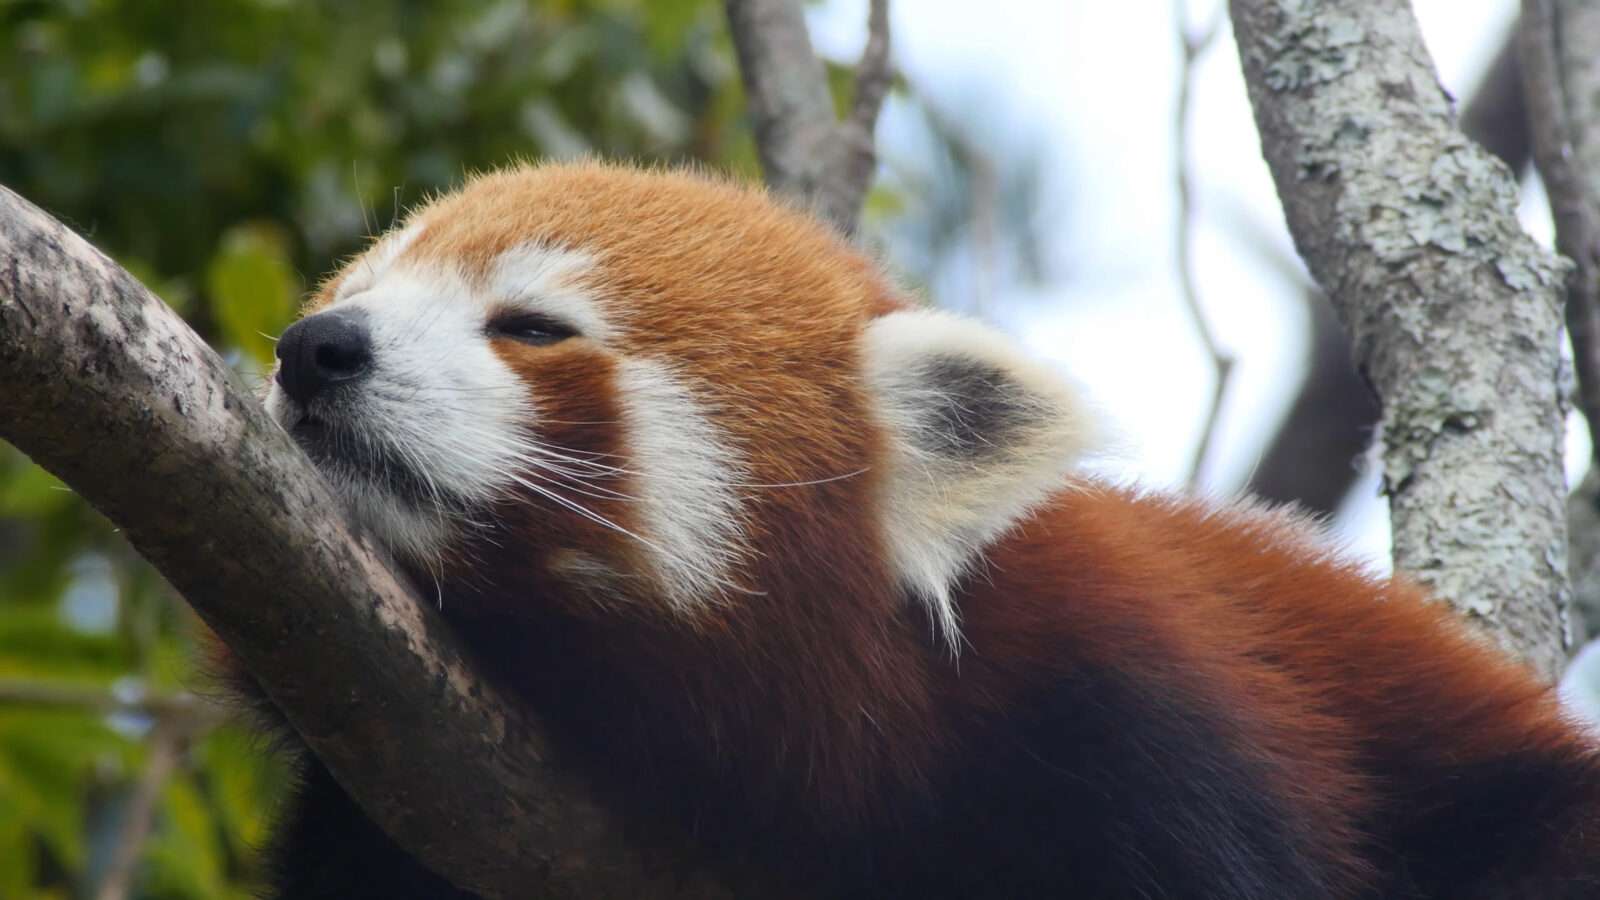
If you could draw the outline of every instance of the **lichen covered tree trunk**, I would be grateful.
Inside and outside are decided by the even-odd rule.
[[[1232,0],[1230,9],[1262,144],[1297,247],[1353,337],[1358,364],[1383,399],[1381,432],[1384,486],[1390,500],[1396,569],[1421,581],[1546,675],[1555,678],[1566,657],[1568,589],[1562,455],[1564,412],[1559,392],[1563,265],[1522,233],[1515,219],[1516,188],[1505,167],[1458,131],[1449,99],[1441,89],[1409,6],[1402,0],[1329,0]]]

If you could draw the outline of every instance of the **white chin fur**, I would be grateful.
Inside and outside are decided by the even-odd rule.
[[[403,560],[425,566],[433,563],[461,525],[461,512],[445,512],[443,507],[427,508],[400,497],[370,480],[337,476],[331,479],[334,487],[344,499],[358,524],[369,530],[390,553]]]
[[[347,485],[344,490],[356,514],[399,554],[418,559],[435,557],[470,513],[509,487],[523,455],[522,431],[534,418],[526,387],[493,351],[483,332],[487,310],[462,279],[449,273],[403,269],[389,274],[377,288],[355,295],[340,304],[367,309],[375,353],[374,371],[361,390],[356,428],[384,444],[418,476],[427,490],[420,502],[398,497],[375,481]]]

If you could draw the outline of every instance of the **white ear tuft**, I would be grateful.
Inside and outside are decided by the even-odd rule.
[[[1029,358],[1004,335],[977,322],[934,311],[897,311],[874,320],[865,331],[864,354],[868,383],[889,436],[889,469],[885,483],[886,537],[891,559],[905,584],[926,603],[953,651],[959,643],[959,615],[950,590],[980,550],[1064,484],[1066,474],[1094,443],[1097,430],[1083,403],[1062,377]]]

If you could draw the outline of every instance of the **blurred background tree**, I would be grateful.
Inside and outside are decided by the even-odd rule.
[[[738,75],[718,0],[180,0],[15,0],[0,5],[0,181],[80,231],[164,298],[247,379],[259,382],[271,367],[272,342],[320,276],[415,203],[459,183],[465,174],[512,160],[597,155],[646,161],[697,161],[760,180]],[[212,689],[196,666],[198,625],[177,597],[92,508],[9,446],[0,443],[0,899],[250,898],[262,878],[255,856],[288,773],[204,698]],[[943,114],[902,96],[913,122],[868,204],[866,228],[916,284],[981,305],[998,281],[1041,278],[1034,190],[1041,162],[1027,146],[999,161],[975,139],[983,97]],[[847,64],[831,72],[841,101],[852,85]]]
[[[593,154],[646,160],[696,159],[754,173],[755,162],[719,4],[708,0],[568,0],[535,4],[497,0],[350,0],[338,3],[254,0],[202,0],[156,4],[131,0],[24,0],[0,5],[0,180],[71,224],[162,295],[250,379],[263,377],[278,334],[318,276],[420,199],[458,183],[465,173],[513,159]],[[205,686],[193,671],[195,623],[162,582],[86,504],[10,448],[0,444],[0,898],[248,898],[260,877],[253,855],[286,772],[205,706],[177,701]],[[137,859],[118,859],[131,838],[142,848]]]

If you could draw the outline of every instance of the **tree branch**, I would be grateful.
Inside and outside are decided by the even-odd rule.
[[[190,740],[224,719],[225,709],[187,692],[150,693],[142,689],[102,688],[19,680],[0,680],[0,707],[26,707],[67,710],[89,714],[131,713],[154,720],[146,741],[148,758],[123,812],[111,862],[90,894],[97,900],[122,900],[129,895],[137,870],[138,858],[148,837],[157,805],[159,793],[176,767],[183,750]]]
[[[561,768],[536,720],[474,673],[438,616],[346,525],[337,503],[311,465],[204,343],[136,280],[69,230],[13,193],[0,187],[0,417],[0,434],[77,490],[121,528],[226,642],[319,757],[376,822],[419,857],[457,883],[489,896],[610,898],[723,896],[705,884],[678,885],[622,841],[615,825]]]
[[[1379,418],[1379,407],[1366,382],[1355,369],[1349,342],[1321,291],[1309,291],[1304,300],[1309,309],[1311,359],[1306,376],[1288,412],[1249,478],[1248,492],[1274,502],[1293,503],[1320,515],[1333,515],[1361,471],[1360,461]],[[1518,174],[1527,168],[1531,153],[1517,48],[1517,28],[1510,28],[1490,66],[1461,110],[1461,130]]]
[[[836,115],[824,65],[814,53],[799,0],[726,0],[725,6],[753,121],[756,141],[767,182],[777,191],[808,202],[817,214],[847,234],[853,234],[875,168],[874,131],[878,115],[892,80],[889,53],[888,0],[870,0],[867,43],[857,70],[855,95],[851,110],[842,122]]]
[[[1201,304],[1194,274],[1193,253],[1192,177],[1189,162],[1189,122],[1195,63],[1213,42],[1222,22],[1221,13],[1200,32],[1192,31],[1186,20],[1185,0],[1173,0],[1182,57],[1178,97],[1175,110],[1174,139],[1176,164],[1177,219],[1175,249],[1180,291],[1201,342],[1212,364],[1214,381],[1209,406],[1191,462],[1188,480],[1191,488],[1199,483],[1219,423],[1222,406],[1235,362],[1234,356],[1222,347],[1213,330]]]
[[[1566,281],[1566,322],[1573,348],[1581,408],[1588,422],[1600,424],[1600,3],[1583,0],[1524,0],[1521,31],[1522,66],[1537,166],[1546,187],[1556,227],[1557,250],[1576,264]],[[1594,459],[1600,460],[1600,445],[1596,445]]]
[[[1573,630],[1579,644],[1594,639],[1600,627],[1600,467],[1592,465],[1583,480],[1570,494],[1567,502],[1569,538],[1569,573],[1573,590]]]
[[[92,894],[95,900],[123,900],[129,895],[138,867],[139,855],[150,832],[160,792],[175,769],[189,736],[183,728],[167,722],[158,722],[148,739],[148,758],[124,811],[122,825],[119,829],[112,861]]]
[[[1427,584],[1552,679],[1565,658],[1567,585],[1562,442],[1564,418],[1555,376],[1559,368],[1561,263],[1520,232],[1515,217],[1516,192],[1504,166],[1458,132],[1408,4],[1339,0],[1309,5],[1287,0],[1230,0],[1235,32],[1263,146],[1298,249],[1352,335],[1359,364],[1381,396],[1385,487],[1390,499],[1396,568]]]
[[[116,688],[98,688],[9,679],[0,681],[0,706],[50,708],[72,710],[95,714],[123,712],[183,723],[188,730],[199,730],[220,720],[225,712],[222,708],[190,693],[151,693],[141,690],[124,690]]]
[[[1600,425],[1600,167],[1600,27],[1600,3],[1568,0],[1525,0],[1520,31],[1524,86],[1537,163],[1552,210],[1558,251],[1576,263],[1567,280],[1565,317],[1572,346],[1579,401],[1592,436]],[[1587,630],[1600,625],[1600,531],[1595,507],[1600,489],[1593,467],[1600,458],[1600,443],[1595,443],[1591,455],[1591,471],[1569,500],[1570,555],[1575,605]]]

